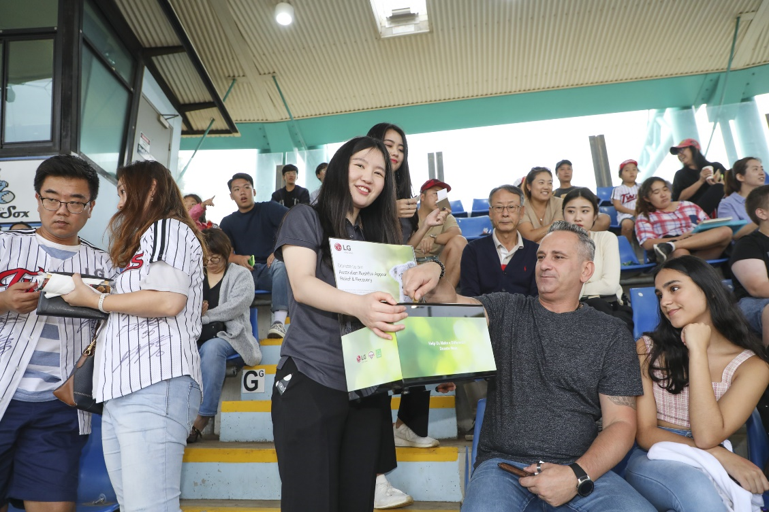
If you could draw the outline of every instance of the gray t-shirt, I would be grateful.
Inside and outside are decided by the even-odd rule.
[[[282,344],[281,357],[278,368],[282,367],[288,357],[293,359],[299,371],[311,379],[325,386],[342,391],[347,391],[341,344],[340,325],[339,315],[299,303],[295,299],[290,285],[288,295],[291,324]],[[278,234],[274,253],[277,260],[283,261],[282,247],[288,245],[304,247],[313,250],[317,256],[315,276],[320,280],[332,286],[336,286],[334,274],[332,268],[322,261],[323,230],[317,213],[314,208],[307,205],[299,204],[290,210],[284,219]],[[359,226],[354,227],[347,221],[348,239],[365,241]]]
[[[497,377],[490,382],[486,410],[480,438],[476,466],[485,460],[498,457],[528,464],[540,461],[569,465],[585,453],[598,434],[596,422],[601,416],[599,393],[611,396],[637,396],[643,394],[639,365],[633,339],[623,322],[589,307],[582,307],[572,312],[558,314],[545,309],[536,297],[505,293],[495,293],[478,297],[488,313],[490,334],[497,366]]]

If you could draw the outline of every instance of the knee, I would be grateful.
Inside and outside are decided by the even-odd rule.
[[[672,254],[672,257],[675,258],[687,255],[690,255],[690,251],[686,250],[688,249],[684,249],[676,248]]]
[[[446,245],[445,249],[446,251],[457,252],[461,253],[464,249],[468,242],[466,238],[460,235],[458,235],[451,238]]]
[[[733,233],[731,228],[727,227],[719,227],[721,228],[716,228],[718,232],[718,239],[721,244],[726,245],[730,244],[732,240]]]

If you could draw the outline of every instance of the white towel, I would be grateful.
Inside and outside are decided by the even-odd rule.
[[[713,482],[724,503],[730,512],[760,512],[763,502],[763,497],[759,494],[752,494],[730,478],[727,472],[714,456],[703,450],[680,443],[670,442],[659,442],[652,446],[647,455],[650,460],[670,460],[684,463],[703,471]]]

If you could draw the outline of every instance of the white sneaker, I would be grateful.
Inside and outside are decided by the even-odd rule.
[[[277,322],[273,322],[268,332],[268,338],[274,339],[279,338],[284,338],[286,333],[285,327],[283,323],[275,321]]]
[[[413,498],[407,494],[393,487],[390,482],[386,479],[385,475],[378,475],[376,481],[374,507],[376,509],[392,509],[404,507],[410,505],[414,502]]]
[[[439,446],[439,441],[428,436],[424,437],[419,436],[405,424],[403,424],[399,427],[393,426],[395,445],[397,447],[404,447],[427,448],[435,447]]]

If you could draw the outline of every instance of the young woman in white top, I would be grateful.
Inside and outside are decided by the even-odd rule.
[[[742,487],[752,493],[759,494],[769,490],[769,484],[760,467],[720,446],[748,419],[769,383],[769,366],[765,347],[748,331],[747,322],[733,302],[715,270],[700,258],[683,256],[665,262],[655,279],[655,291],[659,300],[660,321],[656,329],[637,341],[644,391],[637,401],[637,446],[632,453],[625,471],[625,479],[660,511],[706,512],[727,510],[711,478],[704,471],[667,457],[651,459],[646,454],[657,443],[670,442],[655,449],[661,454],[684,451],[701,458],[700,449],[715,457],[715,471],[719,465]]]
[[[201,331],[204,250],[200,235],[184,205],[181,193],[168,169],[156,162],[138,162],[118,170],[118,211],[110,221],[110,255],[115,267],[124,269],[115,279],[112,294],[96,294],[76,276],[76,290],[63,297],[71,305],[91,307],[110,314],[97,345],[94,375],[94,397],[104,404],[102,434],[106,465],[121,511],[156,510],[179,510],[182,460],[187,438],[201,401],[201,367],[196,341]]]

